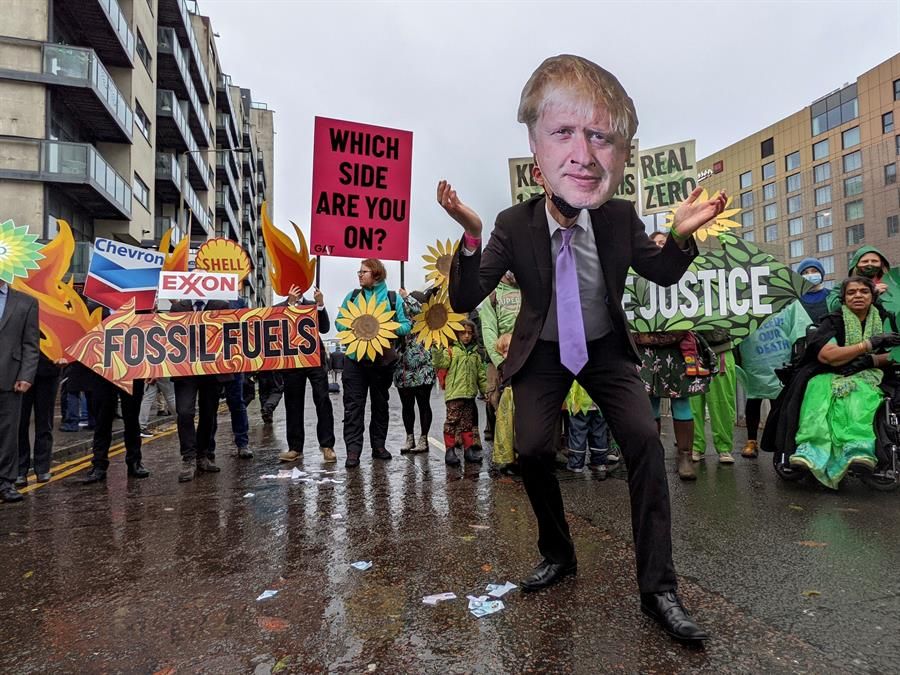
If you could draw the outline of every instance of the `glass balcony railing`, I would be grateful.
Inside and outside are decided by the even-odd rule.
[[[207,215],[203,205],[188,181],[184,180],[182,184],[182,193],[185,204],[189,207],[195,218],[202,226],[206,230],[208,230],[207,219]]]
[[[232,151],[216,151],[217,163],[217,167],[221,167],[226,173],[231,190],[236,196],[237,192],[235,179],[232,168],[232,163],[227,155]]]
[[[41,144],[41,171],[45,174],[66,177],[67,182],[81,182],[88,183],[102,193],[124,213],[130,217],[132,210],[132,193],[130,184],[112,168],[94,147],[88,144],[43,140]]]
[[[224,190],[216,190],[216,208],[223,208],[228,216],[231,227],[238,231],[238,225],[237,220],[229,199]]]
[[[170,216],[156,216],[154,219],[154,238],[158,240],[163,236],[165,232],[175,227],[175,219]]]
[[[183,181],[182,176],[182,169],[175,154],[158,152],[156,155],[156,177],[164,179],[171,180],[175,185],[180,187]]]
[[[89,268],[91,252],[93,248],[93,243],[89,241],[76,241],[74,251],[70,262],[69,273],[77,276],[86,275]]]
[[[161,115],[173,118],[179,130],[188,149],[191,153],[195,153],[199,150],[190,130],[187,119],[178,99],[173,91],[169,90],[157,90],[157,115]]]
[[[135,37],[124,14],[121,9],[117,0],[95,0],[100,5],[127,52],[133,60],[135,47]]]
[[[188,7],[185,0],[176,0],[176,4],[186,32],[191,52],[194,59],[193,67],[191,71],[198,80],[198,84],[206,93],[210,92],[210,85],[201,58]]]
[[[174,58],[187,92],[188,98],[195,116],[199,121],[199,126],[204,132],[205,139],[208,146],[211,138],[211,127],[206,117],[189,71],[189,66],[174,29],[169,27],[158,27],[158,51],[164,53],[171,54]]]
[[[43,44],[43,73],[76,80],[89,85],[119,122],[128,137],[132,138],[133,128],[133,111],[94,51],[90,49],[50,44]]]

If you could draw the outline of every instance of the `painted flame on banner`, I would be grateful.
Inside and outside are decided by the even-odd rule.
[[[172,227],[162,235],[160,242],[159,251],[165,255],[165,261],[162,268],[165,271],[188,271],[190,237],[183,237],[175,246],[171,253],[169,252],[171,237],[174,231]]]
[[[61,218],[58,222],[59,234],[41,248],[44,258],[38,261],[38,269],[31,271],[27,278],[14,280],[12,287],[38,300],[41,337],[41,351],[53,362],[66,357],[65,350],[102,321],[102,307],[90,312],[81,296],[75,291],[72,278],[63,282],[63,277],[69,269],[75,248],[75,241],[69,224]]]
[[[267,205],[264,201],[261,209],[262,231],[268,257],[270,262],[269,273],[272,289],[276,294],[287,296],[292,285],[298,285],[303,293],[312,286],[315,279],[316,267],[316,260],[310,258],[307,242],[299,227],[292,222],[299,244],[299,251],[294,245],[289,236],[276,227],[268,217]]]

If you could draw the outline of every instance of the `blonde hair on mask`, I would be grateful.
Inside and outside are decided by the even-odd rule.
[[[549,104],[560,104],[575,109],[579,114],[590,115],[600,108],[606,110],[610,117],[611,130],[625,143],[630,143],[637,130],[638,120],[633,102],[615,76],[591,61],[579,56],[563,54],[546,59],[533,73],[522,90],[517,118],[520,123],[526,124],[529,134],[533,136],[534,127]]]

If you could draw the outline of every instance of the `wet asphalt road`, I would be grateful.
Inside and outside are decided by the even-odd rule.
[[[441,449],[375,463],[364,453],[361,468],[347,473],[339,442],[339,465],[324,465],[309,432],[301,470],[335,470],[326,476],[346,482],[322,484],[260,479],[280,468],[275,455],[284,447],[282,408],[272,428],[260,425],[255,402],[251,407],[252,461],[231,458],[227,414],[220,417],[218,473],[179,485],[177,437],[171,430],[144,444],[145,464],[154,474],[145,481],[126,480],[122,455],[114,458],[106,484],[75,487],[64,477],[31,491],[21,505],[0,505],[0,673],[249,673],[364,672],[409,673],[786,672],[897,672],[895,645],[900,637],[900,537],[897,533],[898,494],[878,494],[853,481],[836,494],[807,484],[784,484],[775,477],[768,455],[726,468],[707,458],[695,484],[671,480],[674,546],[683,600],[714,636],[704,651],[674,644],[638,612],[626,486],[621,474],[601,482],[586,474],[561,476],[579,561],[579,576],[535,596],[512,590],[501,613],[478,619],[467,613],[465,595],[482,593],[486,583],[517,582],[537,560],[534,522],[520,483],[491,476],[486,468],[447,469]],[[450,590],[460,598],[431,608],[421,597]],[[404,437],[399,419],[393,419],[388,447],[398,448]],[[444,406],[436,396],[432,438],[439,438]],[[369,571],[353,570],[350,562],[373,560]],[[263,590],[279,590],[273,599],[256,601]],[[80,465],[76,463],[55,470],[60,476]],[[339,421],[340,397],[333,397]]]

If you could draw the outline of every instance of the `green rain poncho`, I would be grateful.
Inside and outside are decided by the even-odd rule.
[[[738,372],[738,378],[746,393],[747,398],[756,399],[775,399],[781,391],[782,385],[774,370],[781,367],[790,360],[792,344],[799,338],[805,335],[807,327],[813,322],[799,301],[794,301],[780,312],[769,317],[758,330],[746,338],[739,346],[741,357],[741,366]]]

